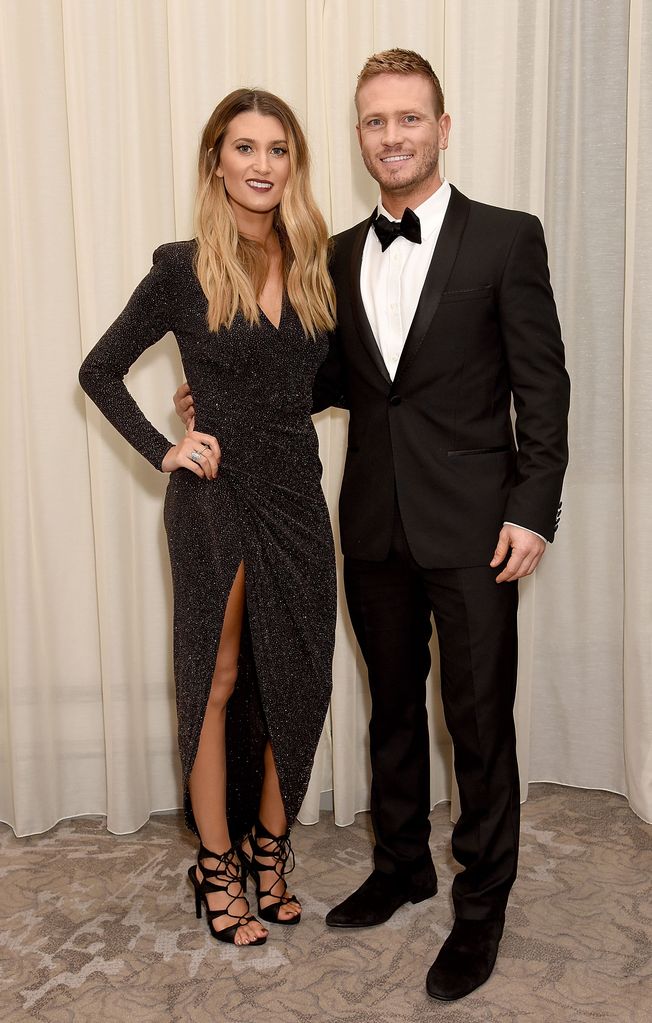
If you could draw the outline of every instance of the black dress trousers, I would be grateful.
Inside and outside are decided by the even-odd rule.
[[[415,878],[433,869],[428,842],[430,830],[429,743],[426,704],[426,681],[430,666],[431,613],[435,621],[439,643],[443,707],[454,750],[455,772],[460,794],[461,814],[453,832],[452,852],[463,868],[453,882],[453,901],[458,918],[491,919],[502,915],[517,868],[519,824],[519,787],[513,709],[516,685],[518,583],[495,583],[499,569],[476,567],[453,569],[422,569],[412,557],[397,507],[390,551],[385,561],[345,560],[345,587],[352,624],[368,668],[371,695],[370,748],[372,768],[371,810],[376,840],[374,855],[376,869]]]

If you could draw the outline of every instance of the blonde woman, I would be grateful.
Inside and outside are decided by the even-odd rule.
[[[259,916],[269,923],[297,924],[301,903],[288,892],[285,877],[294,864],[288,834],[304,796],[330,695],[336,597],[332,535],[320,484],[321,468],[311,413],[313,378],[327,351],[326,333],[334,326],[334,293],[327,269],[327,230],[310,192],[307,142],[293,113],[282,100],[266,92],[240,89],[219,103],[204,129],[200,147],[195,240],[163,245],[154,252],[153,266],[120,315],[84,361],[79,375],[83,388],[122,435],[160,471],[171,473],[164,508],[174,588],[174,663],[186,820],[200,840],[197,864],[189,869],[198,917],[205,906],[212,936],[237,945],[261,945],[269,930],[251,914],[246,897],[247,874],[255,881]],[[174,445],[146,420],[122,381],[131,364],[169,331],[174,331],[194,400],[194,415],[183,441]]]

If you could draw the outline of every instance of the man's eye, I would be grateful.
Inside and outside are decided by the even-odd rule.
[[[369,127],[377,127],[381,125],[383,121],[379,118],[374,118],[372,119],[371,119],[367,122]]]
[[[406,117],[404,118],[406,122],[411,123],[415,123],[418,121],[418,117],[415,115],[406,115]]]

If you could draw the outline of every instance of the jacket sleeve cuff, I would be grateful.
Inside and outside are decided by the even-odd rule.
[[[548,543],[547,539],[543,536],[534,530],[530,529],[527,527],[514,522],[505,521],[502,525],[512,525],[525,530],[533,534],[541,539],[546,543]]]

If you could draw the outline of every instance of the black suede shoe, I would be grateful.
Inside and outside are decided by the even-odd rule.
[[[487,981],[493,970],[504,925],[504,919],[482,921],[456,919],[452,931],[445,941],[427,976],[426,986],[429,996],[440,1000],[451,1001],[464,997]]]
[[[328,913],[325,922],[329,927],[366,927],[373,926],[386,922],[398,908],[409,901],[416,904],[435,895],[437,891],[437,882],[433,867],[432,874],[426,880],[421,873],[419,882],[374,870],[359,889]]]

